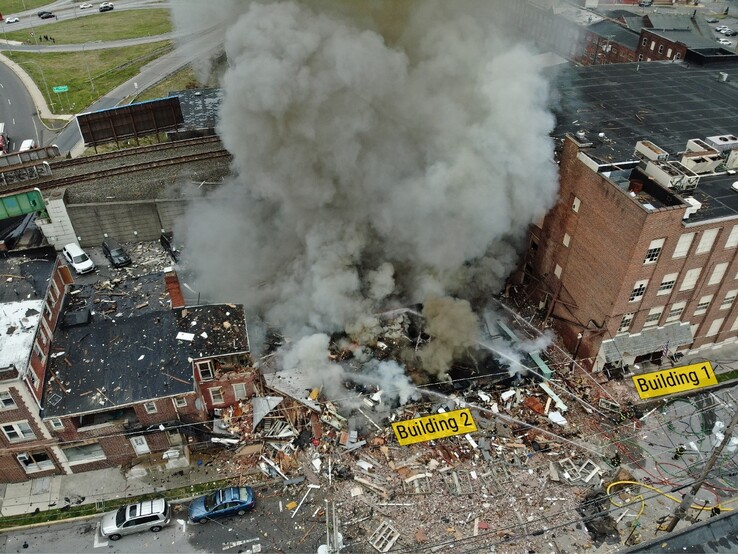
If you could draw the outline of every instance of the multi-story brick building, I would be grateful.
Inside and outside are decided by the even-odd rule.
[[[209,443],[214,415],[220,409],[253,397],[257,372],[251,368],[247,330],[241,305],[202,305],[186,307],[174,272],[77,287],[66,265],[52,256],[45,269],[29,279],[36,289],[21,281],[15,287],[15,296],[30,296],[28,300],[0,303],[0,326],[11,338],[4,343],[0,357],[0,445],[0,482],[14,482],[47,475],[79,472],[149,460],[188,459],[189,450]]]
[[[738,138],[731,130],[738,130],[738,89],[729,81],[738,74],[738,64],[720,65],[720,70],[667,64],[580,67],[563,73],[561,82],[562,106],[559,116],[560,201],[533,233],[525,274],[527,286],[571,350],[598,370],[649,360],[659,361],[665,353],[723,344],[738,338],[738,182]]]

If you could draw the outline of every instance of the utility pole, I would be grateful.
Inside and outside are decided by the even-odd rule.
[[[736,410],[730,423],[726,429],[724,436],[721,442],[713,451],[710,457],[707,461],[701,473],[688,493],[683,498],[680,504],[675,510],[674,514],[669,524],[666,529],[666,533],[673,531],[677,524],[685,515],[695,496],[700,489],[724,448],[730,440],[734,429],[738,423],[738,407],[733,406]]]

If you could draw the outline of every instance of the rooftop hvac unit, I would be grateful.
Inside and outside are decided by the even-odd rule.
[[[680,163],[697,174],[713,173],[718,166],[723,162],[723,158],[720,152],[703,141],[699,139],[690,139],[687,143],[685,152],[683,154]]]
[[[731,135],[720,135],[716,136],[706,137],[705,141],[711,146],[717,150],[721,152],[728,151],[733,149],[738,148],[738,137],[734,135],[730,134]]]
[[[669,159],[669,154],[665,151],[650,141],[646,140],[636,142],[635,155],[642,160],[665,161]]]
[[[729,153],[725,162],[726,169],[731,170],[738,169],[738,149],[732,149]]]
[[[698,201],[692,197],[687,197],[683,199],[689,206],[685,211],[683,218],[685,220],[698,211],[702,204],[702,203]]]
[[[646,175],[662,186],[682,192],[694,190],[699,182],[699,176],[688,168],[676,161],[663,162],[655,161],[649,161],[646,166],[645,171]]]

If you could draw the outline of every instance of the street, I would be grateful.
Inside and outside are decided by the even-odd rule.
[[[0,553],[43,552],[68,553],[91,552],[104,548],[104,552],[119,553],[136,552],[187,553],[229,552],[239,553],[316,551],[325,538],[324,504],[319,491],[313,491],[297,512],[293,520],[286,504],[291,501],[299,502],[303,494],[304,486],[290,487],[284,494],[282,488],[257,492],[257,504],[255,510],[242,517],[235,516],[200,524],[187,523],[187,504],[175,505],[171,523],[158,533],[147,532],[126,536],[117,541],[110,541],[99,534],[99,517],[81,521],[62,523],[0,535]]]

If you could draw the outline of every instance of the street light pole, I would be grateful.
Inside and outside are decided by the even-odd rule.
[[[91,88],[92,91],[95,92],[95,89],[93,81],[91,75],[86,55],[86,46],[90,43],[88,42],[87,42],[83,44],[83,57],[88,77],[88,78]]]
[[[44,86],[46,91],[46,95],[51,106],[52,111],[54,111],[54,105],[53,100],[50,94],[44,71],[41,65],[36,62],[31,60],[28,60],[24,62],[17,62],[23,65],[27,63],[31,63],[37,66],[40,72]],[[40,113],[39,116],[40,118]]]

